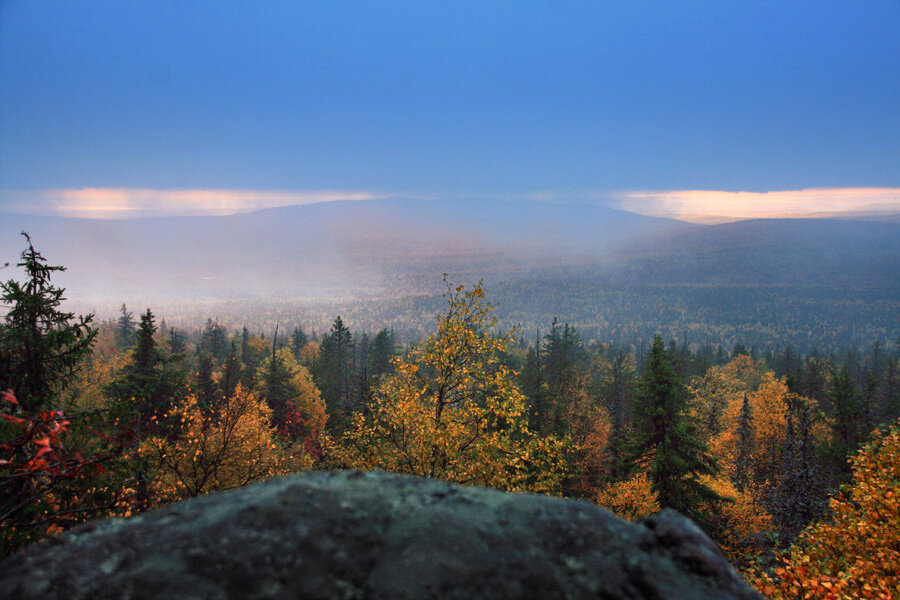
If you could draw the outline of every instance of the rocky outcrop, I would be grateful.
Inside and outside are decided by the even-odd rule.
[[[589,503],[533,495],[505,493],[386,473],[341,472],[303,474],[187,501],[129,519],[94,522],[24,550],[0,563],[1,596],[26,600],[129,598],[200,599],[364,599],[442,598],[629,599],[646,598],[701,599],[758,598],[700,529],[677,513],[666,511],[641,523],[628,523]]]

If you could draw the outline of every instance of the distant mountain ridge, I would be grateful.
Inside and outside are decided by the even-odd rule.
[[[900,289],[900,223],[877,220],[823,219],[755,219],[709,226],[689,231],[673,231],[651,240],[642,240],[620,255],[619,279],[633,282],[648,282],[656,284],[813,287],[834,289],[852,287]]]
[[[158,298],[185,295],[209,296],[291,294],[299,296],[338,294],[351,288],[382,288],[401,285],[414,286],[419,279],[439,280],[441,271],[468,276],[503,276],[558,263],[590,261],[618,245],[645,237],[692,227],[678,221],[639,215],[599,206],[528,201],[480,200],[434,201],[403,198],[362,201],[342,201],[269,209],[220,217],[165,217],[115,221],[14,215],[3,215],[0,224],[0,254],[13,262],[24,244],[18,234],[22,229],[31,233],[37,248],[54,264],[65,264],[70,270],[64,277],[73,295]]]
[[[59,278],[74,298],[163,300],[273,297],[327,300],[434,292],[444,271],[459,280],[485,279],[495,282],[547,276],[605,281],[618,284],[863,287],[897,287],[900,270],[900,224],[886,220],[819,219],[760,219],[705,226],[636,214],[595,205],[482,199],[448,201],[391,198],[375,200],[331,202],[269,209],[220,217],[166,217],[115,221],[0,214],[0,262],[15,262],[24,244],[18,232],[25,229],[51,264],[64,264],[70,270]]]

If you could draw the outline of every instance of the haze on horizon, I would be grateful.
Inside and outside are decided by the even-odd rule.
[[[574,3],[561,8],[538,3],[455,3],[447,5],[357,2],[323,4],[51,2],[0,3],[0,212],[105,218],[238,213],[267,207],[400,196],[448,202],[481,197],[595,203],[639,213],[702,222],[721,222],[743,218],[900,212],[900,40],[900,4],[893,2],[665,3]]]

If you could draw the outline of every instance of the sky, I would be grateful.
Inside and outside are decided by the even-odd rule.
[[[0,211],[114,218],[166,214],[220,214],[288,204],[401,195],[451,202],[456,198],[490,197],[602,203],[639,212],[704,220],[857,210],[900,211],[900,1],[546,2],[164,2],[0,0]]]

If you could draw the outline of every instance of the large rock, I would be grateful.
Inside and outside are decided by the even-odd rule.
[[[690,521],[669,510],[638,524],[628,523],[589,503],[523,494],[510,494],[385,473],[305,473],[180,503],[130,519],[91,523],[22,551],[0,563],[0,597],[21,599],[186,598],[308,599],[497,598],[591,598],[614,599],[650,598],[697,599],[759,598],[723,558],[714,544]]]

